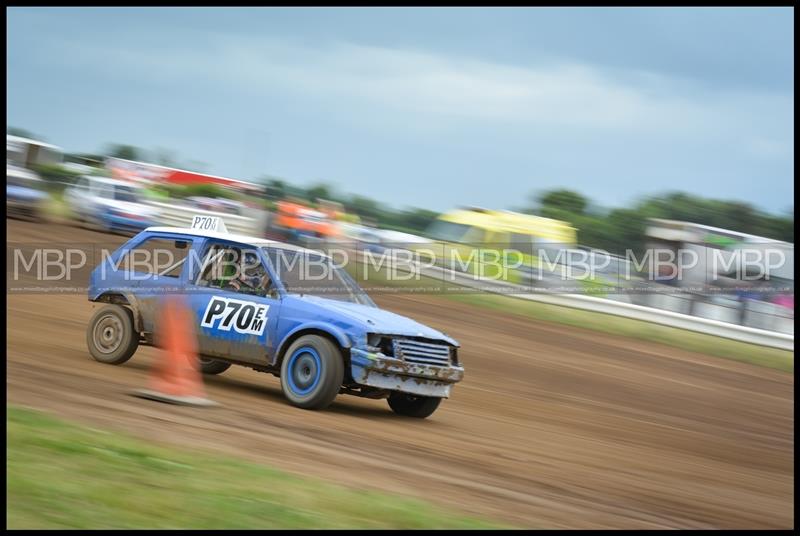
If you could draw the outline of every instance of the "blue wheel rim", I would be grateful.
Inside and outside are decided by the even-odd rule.
[[[287,382],[290,389],[294,394],[302,396],[311,393],[316,387],[319,382],[321,375],[321,360],[316,350],[309,346],[303,346],[293,352],[289,359],[287,370]]]

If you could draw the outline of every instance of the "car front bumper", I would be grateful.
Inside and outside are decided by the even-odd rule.
[[[463,379],[464,369],[458,366],[452,366],[447,367],[412,363],[391,357],[357,348],[352,348],[350,352],[351,362],[351,373],[354,380],[358,384],[377,388],[404,392],[416,395],[444,398],[449,397],[452,385]]]

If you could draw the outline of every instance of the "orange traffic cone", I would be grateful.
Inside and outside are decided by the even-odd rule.
[[[150,379],[150,390],[138,390],[134,394],[140,397],[169,403],[199,406],[210,406],[218,404],[206,398],[197,361],[197,345],[190,311],[179,297],[169,296],[162,302],[160,323],[157,334],[157,345],[162,348],[162,357],[154,366]]]

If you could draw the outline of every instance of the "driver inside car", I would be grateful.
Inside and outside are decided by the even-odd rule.
[[[226,280],[222,288],[226,290],[249,293],[256,293],[261,289],[267,288],[266,284],[268,279],[266,271],[261,261],[256,253],[252,251],[245,251],[242,255],[238,251],[232,253],[240,258],[239,266],[231,266],[236,271],[232,276]]]

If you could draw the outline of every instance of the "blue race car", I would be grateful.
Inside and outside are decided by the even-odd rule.
[[[294,405],[312,410],[328,407],[339,393],[371,398],[386,398],[393,412],[422,419],[432,414],[465,372],[458,359],[459,344],[449,336],[403,316],[379,309],[348,273],[323,254],[284,243],[227,233],[221,220],[210,229],[205,221],[218,219],[195,216],[192,228],[149,227],[121,246],[92,272],[88,292],[89,301],[107,304],[96,311],[88,324],[87,343],[91,354],[99,363],[122,364],[132,357],[139,345],[157,345],[159,311],[164,299],[177,295],[193,312],[202,372],[217,375],[235,364],[279,376],[284,395]]]

